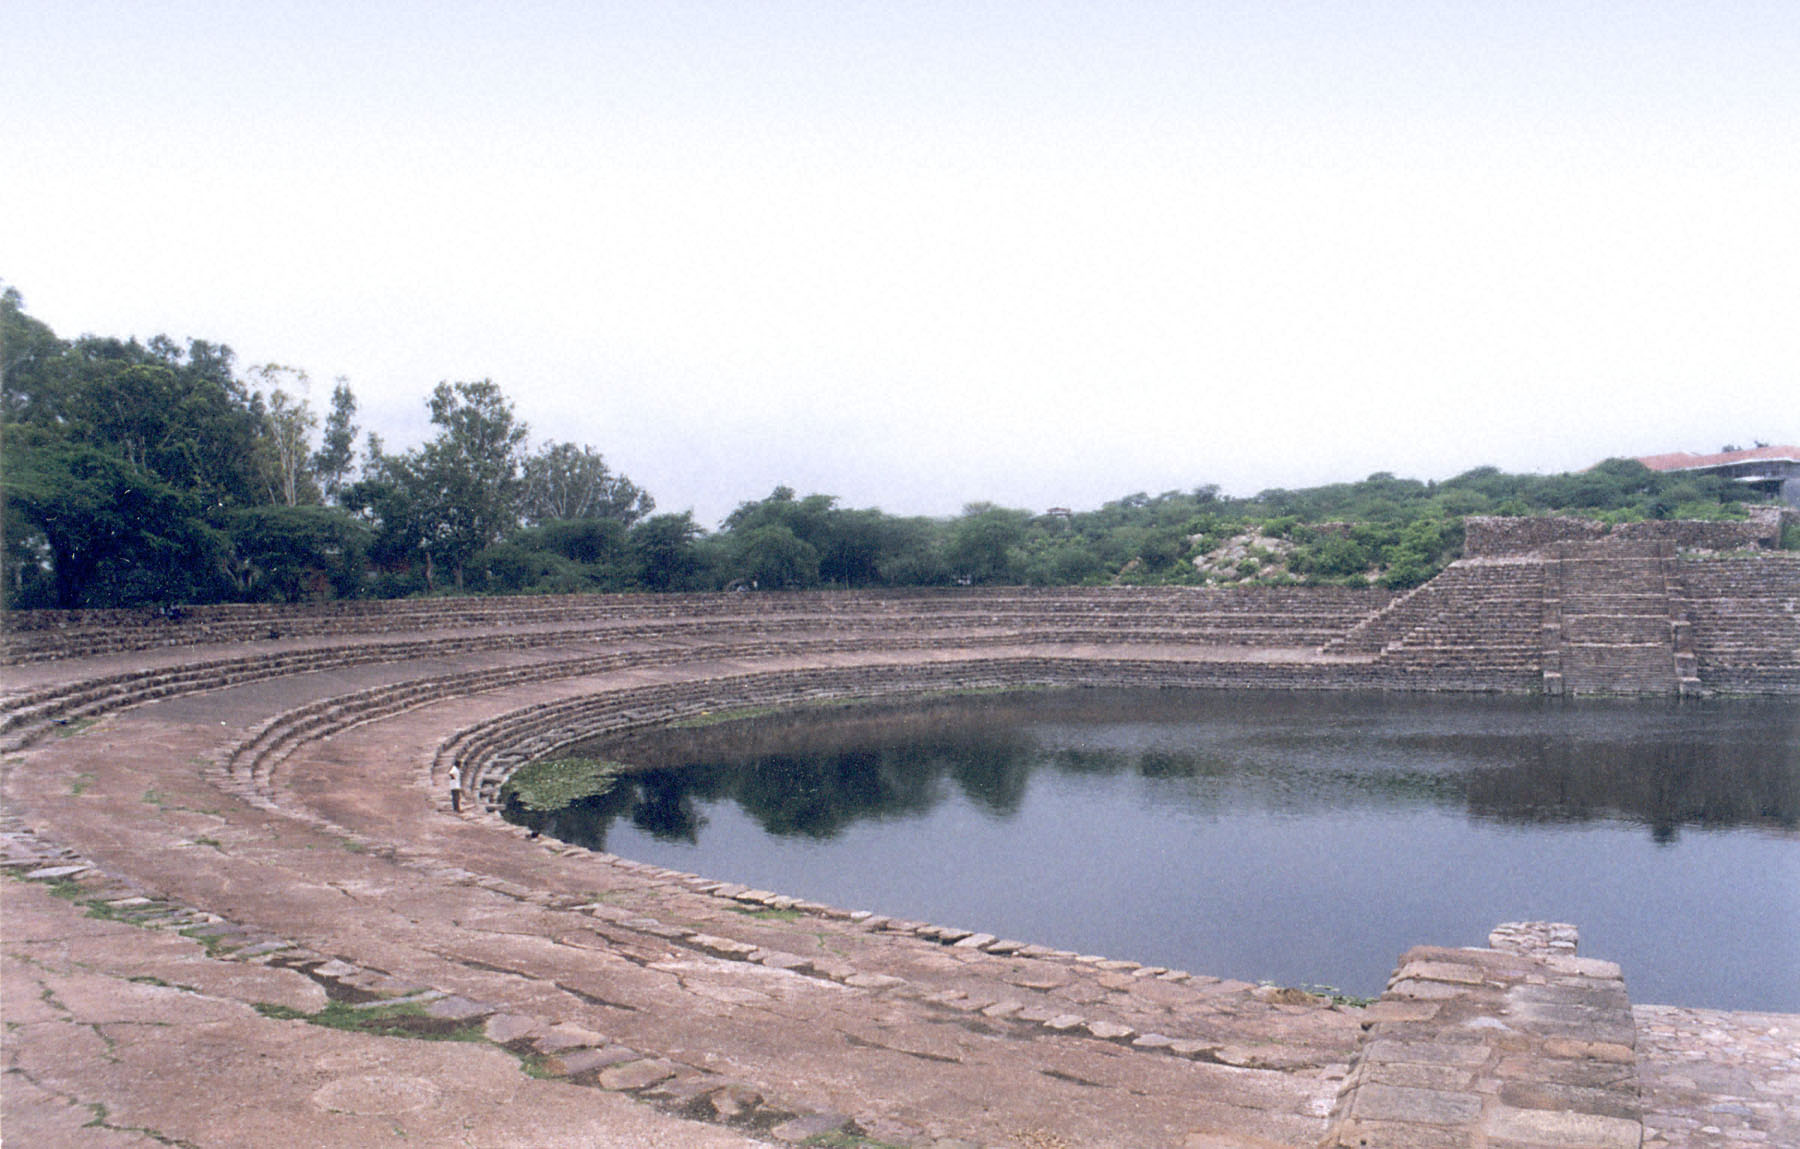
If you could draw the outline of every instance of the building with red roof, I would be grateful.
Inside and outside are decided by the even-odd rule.
[[[1636,460],[1652,470],[1663,472],[1693,472],[1718,475],[1742,482],[1800,507],[1800,446],[1767,446],[1702,455],[1680,452],[1642,457]]]

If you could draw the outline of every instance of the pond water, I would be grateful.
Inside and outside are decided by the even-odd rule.
[[[1786,700],[1681,702],[1254,692],[1068,690],[821,708],[594,744],[578,751],[638,766],[608,793],[548,814],[508,813],[558,838],[661,865],[843,906],[1220,976],[1378,995],[1399,954],[1412,944],[1483,945],[1490,927],[1505,920],[1565,920],[1581,926],[1583,954],[1622,962],[1634,1001],[1800,1013],[1800,703]]]

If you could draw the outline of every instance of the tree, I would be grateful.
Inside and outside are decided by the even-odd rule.
[[[750,580],[755,586],[779,589],[810,587],[819,582],[819,555],[817,550],[784,525],[769,524],[732,534],[732,567],[740,578]]]
[[[1014,578],[1014,549],[1023,542],[1031,515],[1027,511],[1002,508],[989,503],[976,503],[965,507],[963,514],[951,525],[946,554],[947,561],[958,577],[977,584],[1007,582]]]
[[[312,458],[312,469],[326,500],[340,503],[352,469],[355,440],[358,428],[354,421],[357,403],[346,379],[340,375],[335,382],[331,398],[331,407],[325,419],[320,445]]]
[[[428,402],[432,421],[440,430],[435,438],[420,448],[397,457],[379,453],[379,442],[371,437],[371,476],[358,486],[354,508],[373,514],[380,536],[378,551],[391,557],[417,548],[424,553],[427,587],[434,586],[434,564],[441,561],[453,569],[456,589],[462,590],[467,560],[517,527],[521,461],[529,429],[515,418],[512,405],[494,383],[486,379],[476,382],[439,383]]]
[[[356,596],[365,571],[370,532],[366,526],[339,509],[316,506],[271,506],[242,509],[232,516],[231,531],[235,560],[231,569],[241,598],[253,601],[295,602],[318,598]]]
[[[233,354],[228,347],[191,339],[185,349],[161,335],[146,344],[87,336],[71,345],[59,420],[73,438],[119,457],[144,474],[177,489],[194,493],[208,510],[269,502],[266,473],[259,460],[258,439],[263,429],[262,411],[232,371]]]
[[[0,415],[7,423],[34,422],[53,425],[61,414],[66,395],[67,345],[45,324],[25,314],[21,294],[10,286],[0,289]]]
[[[8,535],[15,535],[25,524],[40,534],[52,566],[56,605],[63,608],[120,606],[181,601],[208,601],[224,595],[225,538],[201,519],[197,499],[142,472],[118,456],[39,428],[9,430],[4,491]]]
[[[624,476],[611,472],[598,450],[568,442],[553,442],[546,444],[523,462],[521,517],[529,526],[557,520],[610,519],[628,527],[654,510],[654,500]]]
[[[292,394],[282,387],[283,380],[292,383],[302,395],[310,388],[310,380],[304,370],[270,363],[251,368],[250,374],[259,385],[255,398],[262,401],[261,441],[275,502],[288,507],[318,501],[309,469],[310,455],[308,448],[311,432],[317,425],[317,418],[304,398]],[[261,392],[266,386],[267,397]]]
[[[638,563],[640,583],[656,590],[677,590],[685,588],[699,567],[696,543],[702,533],[690,510],[679,513],[654,515],[638,523],[631,531],[631,546]]]

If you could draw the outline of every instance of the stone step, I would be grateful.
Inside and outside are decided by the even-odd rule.
[[[1339,1149],[1382,1146],[1506,1146],[1510,1149],[1638,1149],[1644,1137],[1636,1060],[1636,1029],[1618,965],[1575,956],[1575,927],[1557,923],[1513,923],[1495,930],[1488,949],[1415,948],[1404,954],[1382,998],[1368,1009],[1356,1062],[1337,1100],[1324,1146]]]

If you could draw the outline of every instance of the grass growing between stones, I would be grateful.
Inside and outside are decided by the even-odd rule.
[[[298,1020],[327,1028],[383,1036],[404,1037],[425,1040],[482,1043],[487,1041],[482,1024],[452,1021],[428,1016],[424,1007],[415,1002],[360,1007],[342,1002],[330,1002],[322,1010],[312,1013],[273,1003],[255,1003],[254,1007],[261,1016],[275,1020]]]
[[[199,943],[203,948],[208,957],[219,957],[228,939],[221,936],[200,932],[208,927],[203,924],[186,929],[178,930],[179,935]]]

